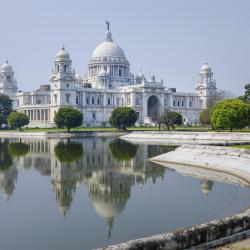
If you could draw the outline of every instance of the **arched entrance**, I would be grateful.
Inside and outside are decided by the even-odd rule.
[[[147,105],[148,117],[151,117],[152,121],[157,121],[159,119],[160,115],[160,102],[158,97],[153,95],[154,96],[150,96],[147,102]]]

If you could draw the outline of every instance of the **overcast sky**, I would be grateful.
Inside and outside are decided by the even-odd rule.
[[[55,57],[63,43],[73,59],[73,66],[81,75],[87,71],[87,64],[95,47],[104,40],[106,27],[105,20],[109,20],[111,24],[110,28],[115,42],[122,47],[127,58],[130,62],[132,73],[136,74],[141,69],[148,78],[153,74],[159,80],[163,78],[167,87],[176,87],[178,91],[184,91],[193,92],[200,68],[206,58],[211,66],[216,79],[218,88],[230,91],[237,95],[242,94],[244,85],[250,81],[250,0],[211,0],[207,1],[195,0],[156,0],[152,1],[142,0],[49,0],[0,0],[0,31],[0,59],[1,65],[7,58],[14,68],[19,89],[26,90],[38,88],[40,84],[48,84]]]

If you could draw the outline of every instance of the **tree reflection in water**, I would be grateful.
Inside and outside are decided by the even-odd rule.
[[[79,159],[83,154],[83,149],[82,144],[75,142],[67,141],[69,142],[60,142],[55,146],[54,150],[55,154],[59,160],[60,162],[64,162],[69,163],[73,162]]]
[[[9,168],[12,164],[12,158],[10,154],[9,155],[8,146],[8,141],[6,140],[2,142],[0,142],[0,171],[4,171]]]
[[[19,142],[13,142],[8,145],[8,152],[9,152],[11,156],[15,156],[19,157],[24,156],[29,152],[29,145],[25,143]]]
[[[137,153],[138,145],[133,144],[129,142],[119,139],[115,139],[117,140],[112,141],[109,146],[113,157],[119,160],[130,160],[135,157],[136,153]]]

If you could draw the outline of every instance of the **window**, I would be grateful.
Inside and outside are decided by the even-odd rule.
[[[180,102],[178,100],[178,105],[177,103],[178,107],[180,106]]]
[[[136,105],[141,105],[141,98],[140,97],[136,97]]]
[[[119,106],[120,101],[119,100],[121,99],[117,98],[116,99],[116,105]]]
[[[189,104],[190,107],[192,107],[192,101],[190,101]]]
[[[111,105],[111,101],[109,97],[107,100],[107,104],[110,105]]]
[[[7,79],[7,81],[10,82],[10,76],[8,74]]]
[[[182,108],[184,105],[184,101],[182,101]]]
[[[66,87],[69,87],[69,84],[66,84]]]
[[[95,103],[95,99],[93,97],[92,99],[92,105],[96,104]]]
[[[175,106],[175,101],[173,101],[173,106]]]
[[[100,105],[100,99],[98,97],[97,102],[97,104]]]
[[[76,98],[76,104],[78,105],[79,104],[79,100],[77,96]]]
[[[122,75],[121,70],[121,69],[119,69],[119,77],[121,77],[121,73]]]
[[[69,103],[70,101],[70,94],[65,94],[66,98],[66,102]]]
[[[89,98],[87,98],[86,101],[87,104],[89,104]]]
[[[60,70],[60,69],[59,65],[56,65],[56,70],[58,74]]]
[[[68,66],[66,65],[64,65],[64,73],[67,73],[68,69]]]
[[[92,113],[92,119],[95,120],[96,118],[96,113]]]
[[[57,94],[54,94],[54,103],[57,104]]]

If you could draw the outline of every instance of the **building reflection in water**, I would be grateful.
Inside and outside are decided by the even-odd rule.
[[[165,167],[149,163],[146,159],[154,156],[174,149],[173,147],[167,146],[163,146],[135,145],[118,139],[106,138],[83,138],[85,139],[49,140],[40,140],[36,139],[32,140],[24,139],[20,142],[16,140],[4,140],[0,141],[0,188],[8,200],[13,193],[19,170],[25,169],[35,169],[39,171],[42,176],[50,176],[59,212],[65,217],[72,203],[74,194],[77,188],[82,184],[88,188],[89,196],[98,215],[105,219],[108,225],[108,236],[110,236],[115,217],[123,211],[130,196],[132,186],[136,184],[142,187],[150,179],[154,184],[157,179],[164,179]],[[201,181],[202,189],[206,189],[204,181]],[[209,189],[212,184],[207,184]]]

